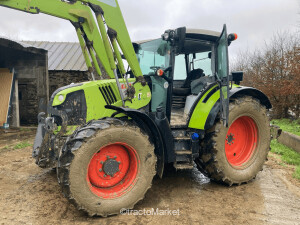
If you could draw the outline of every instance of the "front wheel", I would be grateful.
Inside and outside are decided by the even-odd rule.
[[[224,127],[220,120],[206,135],[206,137],[203,143],[203,151],[199,158],[195,160],[199,169],[204,170],[205,174],[212,179],[216,181],[225,183],[229,185],[245,183],[253,179],[262,168],[267,156],[270,147],[270,130],[269,121],[266,108],[263,106],[256,100],[250,97],[245,97],[234,100],[230,105],[229,118],[229,127]]]
[[[85,211],[91,216],[95,215],[104,216],[119,214],[121,209],[132,209],[136,203],[143,198],[146,192],[151,186],[153,178],[155,174],[156,157],[154,153],[154,147],[147,136],[136,126],[131,122],[114,119],[105,119],[91,122],[80,129],[68,140],[59,159],[58,177],[64,194],[77,208]]]

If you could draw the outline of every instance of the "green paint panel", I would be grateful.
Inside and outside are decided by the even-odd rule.
[[[188,126],[189,128],[200,129],[204,130],[204,127],[208,116],[211,110],[214,105],[218,100],[220,97],[220,92],[218,91],[213,94],[208,100],[206,103],[203,103],[203,101],[208,94],[216,87],[219,85],[215,85],[205,93],[196,106],[192,115]]]
[[[188,127],[191,128],[197,129],[204,130],[205,125],[209,114],[211,110],[216,103],[220,98],[220,90],[216,91],[205,103],[203,101],[208,94],[216,87],[219,85],[216,85],[214,86],[206,92],[200,100],[195,108],[190,120]],[[226,88],[222,88],[223,94],[227,96]],[[232,89],[239,87],[239,85],[235,85],[235,83],[232,87]]]
[[[57,106],[63,103],[69,93],[76,92],[74,91],[84,90],[86,100],[87,108],[87,115],[86,122],[95,119],[99,119],[105,117],[110,117],[116,111],[104,108],[106,107],[108,98],[111,102],[111,105],[115,106],[122,107],[122,101],[115,80],[111,79],[112,80],[106,80],[94,81],[82,83],[82,86],[73,87],[63,90],[56,94],[54,98],[52,106]],[[143,86],[139,83],[134,83],[136,79],[133,78],[128,80],[134,87],[136,91],[135,97],[130,101],[126,101],[125,106],[129,108],[135,109],[139,109],[149,104],[151,98],[151,94],[150,90],[149,85]],[[120,80],[121,86],[125,86],[126,84],[125,80]],[[59,96],[64,96],[64,101],[59,101]],[[101,93],[100,88],[102,91]]]

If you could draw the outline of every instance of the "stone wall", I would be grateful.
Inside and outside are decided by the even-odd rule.
[[[89,80],[89,76],[88,72],[76,71],[49,71],[49,89],[50,97],[54,91],[59,88],[70,84],[73,83],[77,83],[87,81]]]
[[[295,135],[288,132],[282,131],[283,130],[279,128],[281,127],[276,126],[272,125],[274,126],[271,126],[271,132],[272,138],[276,138],[277,139],[279,143],[283,144],[293,149],[299,153],[300,153],[300,136]]]

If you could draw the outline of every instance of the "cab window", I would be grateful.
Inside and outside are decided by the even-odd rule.
[[[212,74],[212,61],[210,57],[209,59],[209,55],[210,51],[206,52],[204,52],[193,54],[188,54],[188,70],[189,72],[196,69],[201,69],[203,70],[205,75],[207,76],[211,76]],[[184,54],[181,54],[177,56],[176,55],[175,60],[174,80],[185,80],[187,77],[186,63],[185,56]]]

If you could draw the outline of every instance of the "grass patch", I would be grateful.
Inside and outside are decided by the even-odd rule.
[[[293,175],[293,177],[299,180],[300,180],[300,166],[297,166],[295,171]]]
[[[289,132],[294,134],[300,136],[300,119],[296,120],[284,119],[276,119],[271,121],[271,124],[279,126],[283,131]]]
[[[271,152],[277,154],[281,156],[281,159],[285,164],[294,165],[296,166],[295,173],[294,171],[293,177],[299,179],[300,181],[300,154],[296,152],[290,148],[282,144],[281,144],[276,140],[272,140],[271,143]]]
[[[0,149],[1,150],[5,150],[9,149],[9,146],[7,145],[3,147]]]
[[[32,146],[33,145],[27,142],[22,142],[18,144],[13,147],[13,149],[20,149],[28,147],[28,146]]]

